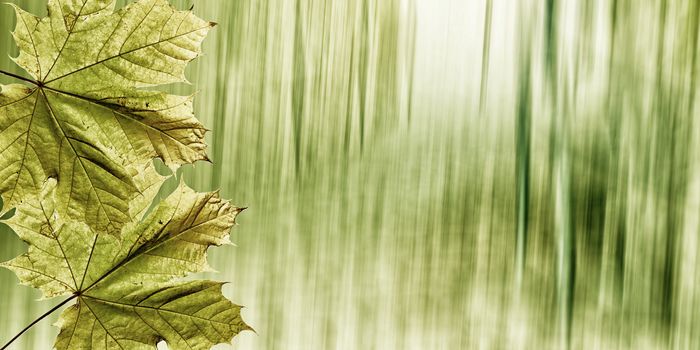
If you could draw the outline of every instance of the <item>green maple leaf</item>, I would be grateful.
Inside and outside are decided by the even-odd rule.
[[[241,210],[220,199],[217,193],[196,193],[182,185],[142,220],[135,219],[125,225],[121,238],[97,233],[84,223],[62,217],[55,209],[57,199],[54,181],[50,180],[42,191],[40,202],[18,205],[17,214],[6,222],[30,246],[27,253],[2,265],[16,273],[22,283],[40,289],[46,298],[69,294],[77,302],[64,311],[59,322],[60,332],[55,344],[56,349],[154,349],[158,341],[165,340],[171,349],[208,349],[217,343],[228,343],[238,332],[251,329],[241,320],[240,309],[221,294],[221,283],[209,281],[182,281],[177,278],[207,269],[206,253],[209,246],[227,244],[229,232]]]
[[[192,96],[176,96],[141,88],[186,81],[184,74],[186,65],[200,54],[202,40],[214,24],[200,19],[189,11],[177,11],[165,0],[141,0],[115,11],[114,0],[48,0],[48,17],[38,18],[16,6],[17,24],[13,35],[21,53],[13,60],[34,79],[19,78],[33,85],[0,85],[0,192],[7,207],[13,207],[38,193],[47,178],[57,178],[58,212],[87,223],[94,229],[116,235],[130,218],[129,202],[159,182],[159,177],[150,164],[151,159],[158,157],[173,169],[182,164],[206,159],[204,137],[206,128],[193,117]]]

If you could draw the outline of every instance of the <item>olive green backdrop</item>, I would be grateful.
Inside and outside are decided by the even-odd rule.
[[[211,163],[187,167],[181,173],[189,184],[200,191],[218,188],[237,205],[248,206],[232,236],[238,246],[212,250],[210,263],[221,273],[206,276],[231,282],[224,290],[233,301],[246,306],[244,317],[257,331],[236,336],[233,349],[660,349],[700,349],[700,218],[700,116],[697,103],[699,1],[667,0],[181,0],[174,3],[220,24],[205,41],[205,55],[192,65],[188,75],[193,86],[167,87],[182,94],[197,91],[196,114],[209,128]],[[0,344],[57,302],[37,300],[39,293],[21,285],[9,271],[0,271]],[[10,33],[15,17],[8,6],[0,7],[0,68],[19,72],[7,56],[16,52]],[[13,349],[49,349],[54,336],[57,315],[29,331]],[[0,259],[7,260],[26,248],[7,228],[0,229]],[[44,0],[13,0],[24,8],[41,15],[45,8]]]

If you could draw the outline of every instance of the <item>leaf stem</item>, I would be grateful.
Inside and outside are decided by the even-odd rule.
[[[36,319],[17,334],[4,345],[0,349],[0,350],[4,350],[8,348],[11,344],[32,327],[43,319],[50,315],[57,310],[78,296],[76,293],[51,309]]]
[[[30,83],[34,85],[38,85],[39,84],[35,81],[31,79],[26,78],[12,73],[2,70],[0,70],[0,74],[6,75],[14,78],[17,79]]]

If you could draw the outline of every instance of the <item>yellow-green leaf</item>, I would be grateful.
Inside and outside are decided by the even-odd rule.
[[[208,349],[217,343],[228,343],[238,333],[249,328],[241,319],[239,307],[225,298],[221,291],[222,283],[209,281],[183,281],[178,279],[192,273],[207,270],[206,255],[208,247],[229,244],[229,232],[240,209],[220,199],[217,193],[195,193],[183,184],[141,221],[136,218],[126,224],[121,237],[99,234],[83,223],[63,217],[55,210],[58,199],[55,181],[49,181],[42,192],[40,201],[18,205],[17,214],[6,222],[29,246],[28,252],[2,265],[16,273],[22,283],[40,289],[46,297],[68,295],[76,299],[76,303],[64,311],[59,322],[60,332],[56,342],[56,349],[152,349],[163,339],[171,349]]]
[[[213,24],[202,20],[189,11],[177,11],[165,0],[139,0],[115,11],[113,0],[48,0],[48,17],[39,18],[15,6],[17,25],[13,34],[21,53],[14,60],[33,77],[32,85],[0,85],[0,192],[8,208],[37,193],[47,178],[57,178],[58,212],[87,223],[93,229],[112,234],[118,233],[129,218],[131,200],[143,193],[156,177],[152,168],[143,166],[157,156],[173,169],[180,165],[206,159],[204,137],[206,128],[193,116],[192,96],[176,96],[141,88],[186,81],[184,71],[188,62],[200,55],[202,41]]]

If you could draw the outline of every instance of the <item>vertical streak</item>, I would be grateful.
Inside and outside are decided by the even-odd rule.
[[[492,13],[492,0],[487,0],[485,11],[484,20],[484,27],[482,52],[481,73],[480,96],[479,109],[480,113],[483,117],[483,110],[485,106],[485,101],[487,93],[488,84],[490,52]]]
[[[216,50],[222,59],[218,61],[214,95],[216,96],[214,100],[216,115],[223,115],[229,105],[227,98],[231,89],[227,83],[231,77],[233,65],[228,62],[229,58],[233,56],[234,45],[232,45],[230,36],[218,33],[216,46]],[[224,161],[224,155],[226,132],[228,122],[228,118],[214,118],[213,148],[211,149],[213,170],[211,174],[211,183],[214,188],[221,188],[221,177]],[[234,5],[230,7],[226,6],[222,9],[228,13],[230,18],[238,18],[238,3],[225,3]]]
[[[625,245],[625,233],[626,217],[621,215],[623,198],[621,192],[625,187],[618,184],[620,169],[620,152],[621,146],[620,131],[622,123],[622,117],[619,111],[619,104],[613,98],[617,93],[615,61],[618,30],[618,0],[613,0],[610,5],[610,40],[608,48],[607,77],[606,87],[607,91],[605,104],[607,111],[607,128],[610,145],[610,158],[606,192],[612,197],[611,204],[606,208],[605,223],[605,245],[609,247],[606,251],[611,251],[615,254],[603,254],[601,266],[613,265],[613,269],[602,268],[601,275],[601,286],[599,296],[599,305],[605,305],[608,293],[612,294],[616,302],[620,302],[623,288]]]
[[[570,349],[570,333],[572,321],[573,294],[573,243],[571,229],[570,204],[570,169],[569,158],[568,119],[561,109],[559,85],[557,50],[558,9],[556,0],[546,0],[545,17],[545,70],[550,110],[552,114],[553,131],[551,137],[554,173],[553,175],[555,191],[554,200],[554,214],[555,230],[557,238],[557,291],[560,349]]]
[[[664,67],[664,60],[667,26],[667,19],[668,5],[665,0],[660,3],[661,9],[659,16],[659,35],[657,43],[657,67],[655,80],[656,88],[655,101],[656,117],[669,119],[668,124],[664,123],[659,125],[656,130],[660,144],[655,152],[664,152],[666,147],[670,146],[667,163],[669,174],[673,174],[677,162],[676,155],[676,141],[682,141],[676,138],[677,117],[675,111],[675,105],[671,105],[671,98],[664,81],[667,71]],[[672,198],[675,194],[676,185],[674,179],[683,179],[682,171],[675,176],[668,176],[666,194],[668,202],[666,208],[666,232],[663,251],[663,263],[661,293],[662,297],[661,314],[662,324],[671,325],[673,321],[673,307],[675,260],[676,231],[675,218],[676,201],[682,198]],[[672,332],[668,332],[667,337],[671,336]]]
[[[301,166],[302,153],[302,120],[304,108],[305,76],[305,56],[302,26],[301,5],[302,0],[296,0],[295,8],[294,41],[294,51],[292,65],[293,69],[292,76],[293,85],[292,90],[292,113],[293,135],[295,170],[297,175],[297,179],[301,179],[302,171]]]
[[[367,93],[368,87],[369,51],[368,46],[370,41],[369,24],[369,4],[368,0],[365,0],[360,2],[362,8],[361,13],[362,22],[361,29],[361,44],[359,68],[360,72],[359,83],[360,87],[359,96],[360,103],[359,124],[360,148],[362,154],[364,150],[365,138],[365,128],[367,108]]]
[[[346,156],[350,156],[350,147],[353,113],[353,101],[355,93],[354,85],[356,72],[355,71],[355,54],[356,40],[354,30],[351,37],[349,70],[347,82],[347,95],[345,113],[345,123],[343,141],[343,148]]]
[[[531,147],[530,143],[531,95],[530,87],[531,71],[531,36],[529,32],[530,25],[528,21],[527,25],[521,22],[520,27],[522,35],[520,40],[519,55],[519,82],[517,103],[516,136],[516,211],[517,215],[516,232],[516,293],[520,292],[524,272],[529,210],[530,182],[530,159]]]
[[[694,25],[692,29],[691,54],[690,82],[689,97],[687,111],[692,116],[695,112],[696,104],[695,100],[697,72],[698,52],[700,33],[700,3],[696,2],[692,14],[692,22]],[[697,313],[694,311],[698,308],[697,303],[699,298],[694,294],[691,298],[692,301],[689,310],[686,314],[690,314],[689,319],[686,323],[690,324],[685,328],[688,329],[687,334],[691,334],[691,336],[686,335],[685,340],[687,342],[692,343],[692,334],[696,334]],[[694,133],[690,130],[697,130],[696,125],[700,125],[695,119],[691,118],[690,121],[691,127],[688,129],[692,139],[698,133]],[[690,290],[691,296],[698,289],[697,284],[694,284],[694,288]],[[695,276],[694,280],[697,281],[698,272],[694,272]]]
[[[525,261],[529,206],[530,158],[530,67],[529,60],[526,60],[524,70],[520,74],[520,79],[518,99],[517,127],[516,128],[517,136],[516,140],[517,148],[516,158],[517,200],[517,225],[516,248],[516,285],[519,290],[521,286]]]
[[[416,70],[415,64],[417,51],[415,27],[417,26],[416,21],[417,21],[415,11],[415,1],[410,1],[410,26],[411,30],[410,35],[410,42],[408,52],[410,52],[410,56],[408,60],[408,88],[406,106],[407,104],[407,121],[410,126],[413,114],[413,109],[414,87],[415,83],[414,79]]]

